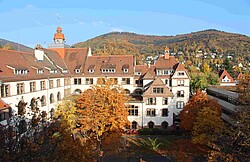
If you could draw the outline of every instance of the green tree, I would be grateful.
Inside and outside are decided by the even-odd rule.
[[[219,78],[218,74],[214,73],[215,72],[211,72],[207,74],[207,79],[208,85],[218,85],[219,83]]]
[[[204,61],[201,68],[201,72],[202,72],[206,74],[210,73],[211,71],[211,70],[208,64]]]

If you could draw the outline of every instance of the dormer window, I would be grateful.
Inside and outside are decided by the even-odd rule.
[[[124,73],[128,73],[129,71],[129,64],[124,64],[122,67]]]
[[[142,73],[140,72],[135,72],[135,75],[142,75]]]
[[[89,69],[89,73],[94,73],[94,69]]]
[[[124,74],[125,73],[128,73],[128,69],[123,69]]]
[[[21,75],[28,74],[28,70],[26,69],[18,70],[20,69],[15,69],[14,72],[15,75]]]
[[[55,74],[59,72],[55,69],[51,69],[50,72],[50,74]]]
[[[115,69],[102,69],[102,73],[115,73]]]
[[[63,69],[62,72],[64,74],[68,73],[68,70],[67,69]]]
[[[75,69],[75,71],[74,69],[75,73],[80,73],[80,69]]]
[[[44,70],[43,72],[43,69],[38,69],[37,72],[39,74],[43,74]]]

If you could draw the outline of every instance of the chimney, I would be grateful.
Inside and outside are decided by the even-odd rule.
[[[35,48],[34,53],[35,54],[35,58],[39,61],[43,61],[44,59],[44,52],[41,45],[38,44]]]
[[[164,53],[164,57],[165,59],[169,59],[169,49],[170,48],[166,47]]]
[[[88,56],[92,56],[91,48],[89,46],[88,49]]]

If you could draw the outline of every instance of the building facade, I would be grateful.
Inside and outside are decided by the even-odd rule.
[[[56,108],[57,102],[66,96],[73,94],[79,94],[93,85],[98,84],[98,80],[104,78],[113,78],[117,84],[122,86],[127,94],[132,97],[130,102],[126,103],[129,114],[128,118],[131,123],[131,129],[137,129],[143,127],[159,127],[166,128],[173,125],[173,115],[179,113],[188,101],[189,97],[189,87],[190,79],[186,70],[182,64],[177,62],[174,56],[170,56],[169,48],[165,48],[165,54],[158,57],[154,64],[140,65],[136,65],[134,55],[120,55],[98,56],[92,53],[90,48],[70,48],[65,45],[65,38],[61,28],[58,27],[54,36],[54,44],[49,45],[48,50],[39,45],[35,48],[33,53],[29,53],[0,49],[0,73],[1,99],[12,108],[14,114],[18,112],[18,105],[20,101],[27,103],[27,113],[32,110],[34,103],[39,106],[40,111],[51,112],[52,108]]]

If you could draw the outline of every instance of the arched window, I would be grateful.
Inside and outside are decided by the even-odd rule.
[[[54,94],[52,92],[50,95],[50,103],[54,103]]]
[[[43,95],[41,99],[41,106],[46,106],[46,96]]]
[[[161,123],[161,128],[163,129],[167,129],[168,127],[168,122],[165,121]]]
[[[132,124],[132,129],[137,129],[137,125],[138,125],[136,121],[133,121]]]
[[[31,110],[34,111],[35,111],[35,110],[37,106],[36,102],[36,98],[32,98],[30,104]]]
[[[154,128],[154,122],[150,121],[149,123],[148,121],[148,128]]]
[[[144,92],[140,89],[135,89],[134,92],[135,95],[140,95]]]
[[[57,94],[57,101],[60,101],[61,99],[61,93],[59,91]]]
[[[128,96],[130,94],[130,90],[126,89],[125,88],[125,92]]]
[[[74,92],[75,94],[79,95],[83,92],[79,89],[76,89]]]

